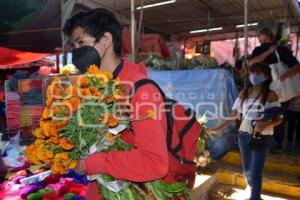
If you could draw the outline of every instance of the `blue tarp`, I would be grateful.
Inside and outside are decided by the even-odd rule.
[[[190,107],[195,110],[198,115],[206,115],[208,122],[207,127],[215,127],[221,120],[221,116],[225,117],[229,115],[234,101],[238,94],[233,77],[230,71],[222,69],[209,69],[207,70],[191,70],[169,71],[149,71],[150,77],[158,83],[167,96],[180,102],[186,107]],[[207,149],[210,150],[213,158],[217,159],[235,146],[235,137],[236,133],[234,129],[235,125],[234,124],[225,130],[221,135],[209,140],[207,144]]]

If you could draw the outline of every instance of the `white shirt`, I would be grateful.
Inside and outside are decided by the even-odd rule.
[[[278,101],[270,103],[266,101],[265,105],[262,104],[260,99],[258,99],[254,102],[255,99],[251,98],[247,99],[245,99],[243,103],[241,98],[237,98],[234,104],[232,109],[238,111],[241,115],[242,113],[242,123],[241,123],[239,131],[246,132],[252,134],[254,130],[253,129],[252,121],[254,121],[262,119],[262,115],[260,113],[264,112],[265,109],[268,109],[274,107],[280,107],[281,105]],[[267,128],[260,134],[265,135],[273,135],[273,128]]]

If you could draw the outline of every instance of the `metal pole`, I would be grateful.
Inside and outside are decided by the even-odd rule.
[[[144,4],[144,0],[141,0],[141,4],[140,7],[141,5],[139,20],[138,27],[136,43],[136,53],[138,56],[140,43],[142,28],[143,19],[143,15],[144,7],[143,9]]]
[[[132,56],[133,62],[136,62],[136,30],[135,13],[135,0],[131,0],[131,40],[132,52]]]
[[[64,0],[61,0],[61,32],[62,48],[62,64],[65,65],[66,65],[67,57],[66,59],[65,43],[65,36],[62,30],[64,25]],[[58,68],[59,70],[59,66],[57,66]]]
[[[248,61],[247,56],[248,58],[248,0],[244,0],[244,54],[245,58],[244,65],[244,85],[246,88],[247,80],[247,75]]]
[[[211,19],[210,14],[210,8],[208,8],[207,17],[208,25],[206,35],[206,41],[209,41],[210,39],[210,35],[209,30],[211,27],[211,21],[210,17]]]
[[[295,56],[297,59],[299,48],[299,32],[297,32],[296,37],[297,35],[297,39],[296,48]]]

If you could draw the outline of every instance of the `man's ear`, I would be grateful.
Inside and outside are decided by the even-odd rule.
[[[105,44],[106,47],[111,46],[113,43],[113,37],[111,33],[107,32],[105,32],[103,36],[104,36],[104,40]]]

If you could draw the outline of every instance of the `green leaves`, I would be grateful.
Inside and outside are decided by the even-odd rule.
[[[162,182],[161,185],[163,190],[169,193],[179,193],[184,191],[187,186],[187,182],[183,183],[179,182],[171,184],[172,183],[166,183]]]

